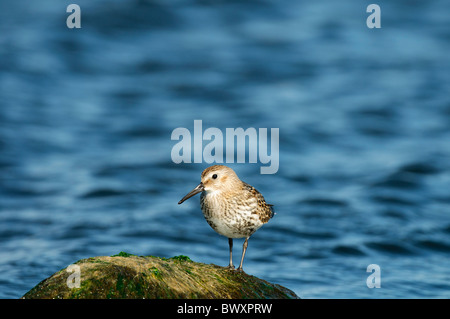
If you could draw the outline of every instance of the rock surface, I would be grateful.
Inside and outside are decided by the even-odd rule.
[[[212,298],[223,299],[235,298],[272,299],[300,298],[293,292],[282,286],[274,284],[247,274],[241,273],[211,264],[195,263],[185,256],[180,256],[169,258],[163,258],[151,256],[137,256],[121,252],[117,255],[93,257],[77,261],[73,266],[63,269],[44,280],[25,294],[22,298],[28,299],[43,298],[82,299],[86,298],[103,299],[119,298],[124,299],[140,299],[144,298],[155,299],[208,299]]]

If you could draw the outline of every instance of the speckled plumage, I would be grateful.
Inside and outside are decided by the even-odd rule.
[[[266,203],[264,198],[253,186],[241,181],[232,169],[226,166],[220,165],[214,165],[204,170],[201,175],[201,183],[192,191],[185,196],[179,203],[180,204],[196,194],[201,192],[200,202],[202,211],[206,220],[211,227],[218,233],[229,238],[230,250],[230,262],[229,267],[234,268],[231,255],[233,238],[245,238],[243,253],[240,265],[238,269],[242,271],[242,265],[249,237],[264,224],[268,222],[274,215],[272,205]]]
[[[242,238],[250,236],[264,224],[268,222],[273,215],[272,207],[266,203],[262,195],[253,187],[246,183],[242,182],[242,184],[235,192],[224,194],[209,194],[206,191],[202,192],[200,200],[202,210],[205,218],[209,225],[218,233],[229,238]]]

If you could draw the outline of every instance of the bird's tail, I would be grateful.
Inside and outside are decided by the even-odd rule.
[[[268,205],[270,208],[270,213],[271,211],[270,218],[273,218],[276,213],[273,207],[273,205],[269,204]]]

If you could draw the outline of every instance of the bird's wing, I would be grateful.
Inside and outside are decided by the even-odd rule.
[[[264,213],[262,214],[261,219],[265,224],[269,219],[273,217],[275,213],[273,209],[273,205],[269,204],[267,204],[262,194],[252,186],[244,182],[243,181],[244,189],[247,191],[253,196],[256,197],[257,201],[258,207],[263,210]]]

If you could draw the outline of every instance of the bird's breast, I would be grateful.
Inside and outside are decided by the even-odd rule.
[[[229,238],[237,238],[248,237],[263,225],[257,213],[257,200],[249,198],[245,199],[238,196],[233,196],[226,198],[216,193],[202,193],[201,198],[201,207],[205,218],[211,227],[220,234]]]

